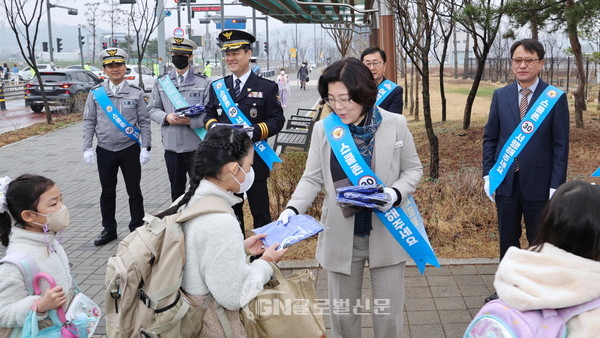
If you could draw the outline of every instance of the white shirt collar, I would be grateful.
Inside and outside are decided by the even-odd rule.
[[[245,74],[238,78],[241,80],[240,87],[240,88],[244,88],[245,84],[249,77],[251,73],[251,69],[249,69]],[[233,80],[233,84],[235,87],[235,80],[238,79],[235,74],[232,74]]]
[[[184,73],[180,75],[183,76],[184,81],[188,74],[191,68],[191,67]],[[179,73],[176,72],[176,76],[178,83],[178,85],[182,85],[181,84],[179,81],[179,77],[180,77]]]
[[[530,96],[531,95],[535,92],[535,91],[538,85],[540,80],[539,77],[536,77],[536,81],[529,87],[527,88],[531,90]],[[517,80],[518,92],[520,96],[521,94],[521,89],[523,89],[523,88]]]
[[[123,86],[126,80],[124,80],[119,84],[117,85],[115,84],[111,81],[109,81],[109,87],[112,91],[114,93],[118,92]]]

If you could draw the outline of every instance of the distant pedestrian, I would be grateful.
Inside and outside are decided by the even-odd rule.
[[[283,108],[287,108],[287,102],[289,94],[289,78],[287,74],[286,73],[284,68],[281,68],[280,73],[277,77],[276,81],[278,85],[279,89],[279,95],[281,103]]]
[[[89,62],[85,65],[84,64],[84,69],[90,71],[91,71],[91,66]]]
[[[206,76],[210,78],[212,75],[212,70],[213,66],[211,65],[210,61],[206,61],[206,63],[204,69],[204,73]]]
[[[254,56],[252,56],[250,60],[251,64],[251,68],[252,72],[259,76],[261,76],[261,68],[257,63],[257,58]]]
[[[308,82],[309,76],[309,70],[307,66],[307,61],[303,61],[301,66],[297,73],[297,77],[300,81],[300,89],[302,89],[306,90],[306,83]]]
[[[16,74],[19,73],[20,70],[19,69],[17,65],[18,64],[14,64],[14,66],[12,68],[12,72]]]
[[[8,80],[10,75],[10,69],[7,63],[5,63],[3,64],[4,72],[4,80]]]
[[[151,139],[151,124],[144,98],[144,90],[125,81],[127,53],[120,48],[108,48],[98,55],[108,79],[95,87],[89,92],[84,111],[83,156],[87,163],[94,164],[97,155],[97,166],[102,190],[100,198],[103,231],[94,241],[95,246],[103,245],[117,238],[116,199],[117,175],[120,167],[129,197],[129,209],[131,218],[128,230],[133,231],[143,224],[144,211],[142,191],[140,186],[142,165],[150,161]],[[94,135],[98,138],[95,154],[92,147]]]

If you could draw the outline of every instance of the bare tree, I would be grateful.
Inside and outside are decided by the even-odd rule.
[[[163,13],[158,13],[158,1],[150,0],[137,0],[136,3],[131,5],[128,15],[129,17],[129,22],[132,26],[136,38],[137,54],[138,62],[137,60],[138,69],[141,69],[142,61],[147,47],[153,33],[164,18]],[[141,75],[139,78],[139,86],[144,89],[144,86]]]
[[[85,3],[86,10],[85,11],[86,20],[87,24],[82,27],[92,35],[92,59],[95,60],[97,53],[96,49],[97,45],[96,38],[97,40],[97,34],[98,25],[101,21],[105,14],[101,10],[102,4],[100,1],[90,2]]]
[[[33,1],[27,0],[5,0],[3,3],[7,22],[14,34],[21,54],[28,65],[35,72],[35,76],[38,82],[44,104],[47,123],[52,125],[53,122],[44,87],[42,78],[38,70],[36,61],[35,48],[39,30],[39,26],[42,15],[45,14],[46,5],[44,0],[37,0]]]
[[[436,180],[439,178],[439,148],[438,139],[433,128],[431,114],[429,56],[431,49],[433,32],[436,18],[435,13],[439,11],[440,0],[385,0],[394,14],[395,12],[396,26],[398,27],[399,43],[405,51],[422,79],[423,114],[427,136],[430,148],[430,158],[429,175],[431,179]]]
[[[328,35],[332,38],[342,58],[347,57],[349,52],[353,37],[354,32],[353,29],[353,24],[346,22],[341,23],[327,24],[327,31]]]
[[[472,107],[474,102],[481,79],[482,79],[486,61],[491,47],[497,35],[502,18],[502,9],[504,4],[504,0],[466,0],[464,9],[456,16],[457,20],[466,30],[473,40],[473,49],[477,63],[477,69],[473,83],[466,102],[463,120],[463,129],[468,129],[470,125]]]
[[[126,21],[126,13],[119,5],[117,0],[104,0],[102,6],[104,9],[100,11],[102,18],[107,17],[109,21],[111,36],[108,46],[109,46],[113,43],[115,30],[124,25]]]

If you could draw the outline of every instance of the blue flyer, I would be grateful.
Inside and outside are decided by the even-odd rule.
[[[275,221],[253,230],[254,234],[268,233],[266,237],[262,239],[263,243],[268,247],[276,243],[280,243],[278,248],[286,248],[293,244],[315,235],[323,230],[322,225],[312,217],[304,214],[301,214],[290,217],[288,223],[284,225],[282,221]]]

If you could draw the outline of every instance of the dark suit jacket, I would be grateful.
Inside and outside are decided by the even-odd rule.
[[[566,177],[569,142],[569,113],[566,95],[563,94],[528,143],[522,150],[518,157],[519,165],[520,188],[525,199],[529,201],[543,201],[548,199],[549,189],[556,188],[566,181]],[[483,176],[487,175],[495,163],[505,143],[520,122],[517,83],[515,82],[494,92],[489,114],[489,118],[484,130],[483,153]],[[495,192],[498,196],[510,196],[512,192],[515,162],[512,163],[504,180]],[[530,102],[531,106],[546,88],[548,84],[540,80]]]
[[[383,101],[379,106],[381,108],[390,112],[394,113],[403,114],[403,88],[398,85]],[[387,80],[384,76],[383,81]]]
[[[233,77],[229,75],[225,77],[225,83],[232,98],[237,105],[239,109],[243,112],[254,128],[252,141],[254,142],[266,139],[276,134],[282,129],[285,122],[283,111],[278,99],[278,86],[274,81],[259,77],[252,72],[241,90],[240,97],[236,99],[234,94]],[[231,123],[225,111],[223,111],[214,89],[211,84],[204,122],[207,130],[210,128],[211,124],[216,122],[225,123]],[[269,170],[267,166],[256,152],[253,166],[257,180],[269,177]]]

